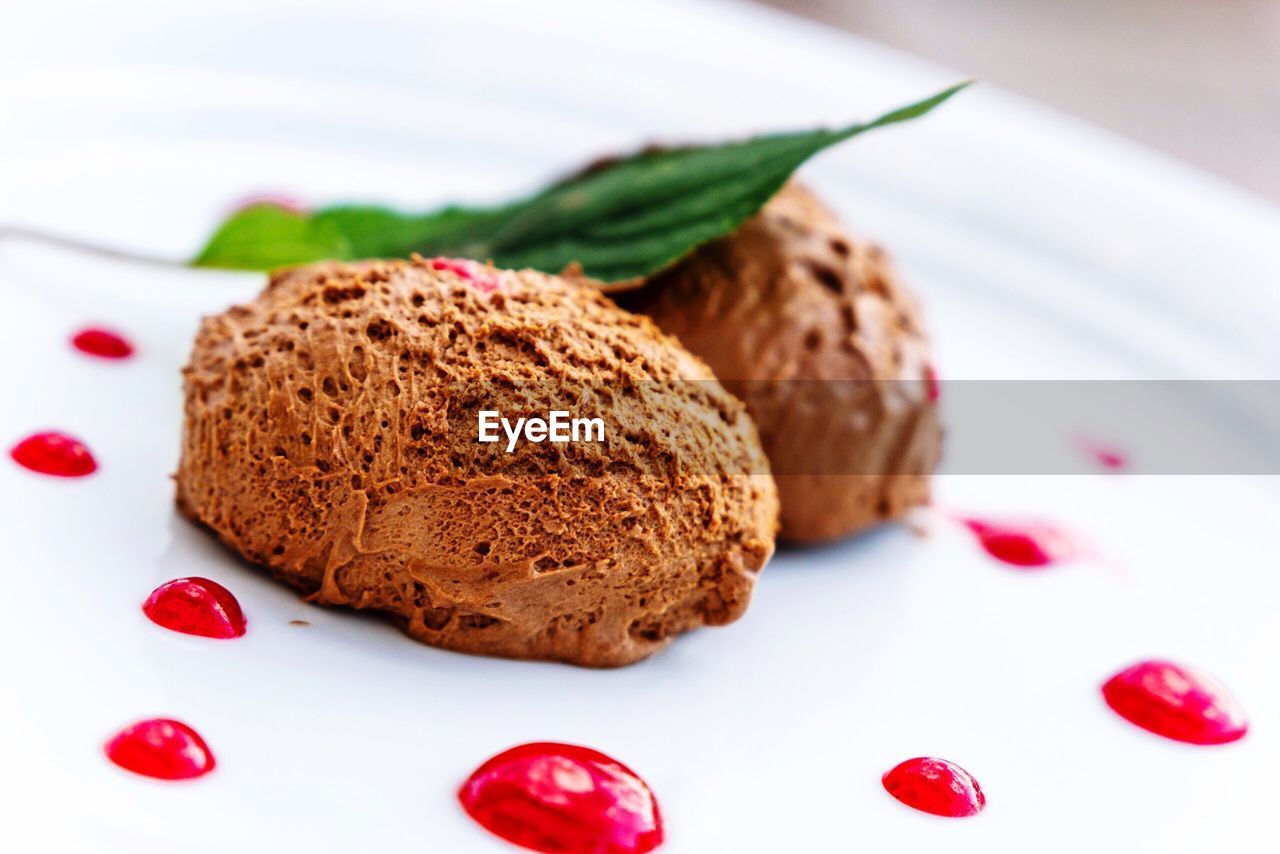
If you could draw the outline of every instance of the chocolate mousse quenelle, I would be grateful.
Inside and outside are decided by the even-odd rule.
[[[933,403],[936,394],[925,337],[914,300],[903,290],[882,249],[853,239],[807,189],[791,183],[734,234],[701,247],[690,258],[620,300],[624,306],[645,313],[709,364],[725,387],[744,401],[758,428],[776,479],[781,502],[782,538],[800,543],[832,540],[894,518],[929,499],[929,478],[939,459],[941,432]]]
[[[732,622],[746,610],[757,574],[773,552],[779,501],[757,433],[742,404],[721,387],[705,364],[647,319],[623,311],[587,283],[528,271],[505,271],[461,259],[323,263],[277,273],[257,300],[204,320],[185,373],[185,425],[177,483],[178,507],[248,559],[304,592],[312,602],[387,612],[417,641],[464,652],[600,666],[624,665],[646,657],[689,629]]]

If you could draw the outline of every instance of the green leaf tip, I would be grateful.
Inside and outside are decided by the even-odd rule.
[[[967,80],[952,86],[934,95],[909,105],[895,109],[879,117],[868,124],[860,126],[863,131],[870,129],[911,120],[925,115],[974,83],[974,80]]]
[[[221,224],[192,264],[196,266],[262,270],[326,259],[451,255],[492,261],[501,267],[528,267],[555,274],[574,264],[600,282],[640,281],[676,263],[703,244],[733,232],[764,205],[810,157],[835,144],[874,129],[922,117],[973,83],[966,80],[924,99],[886,113],[869,122],[845,127],[764,135],[723,143],[668,149],[648,149],[585,169],[528,197],[491,208],[448,207],[424,213],[406,213],[380,206],[340,205],[302,214],[269,205],[256,205],[237,212]]]

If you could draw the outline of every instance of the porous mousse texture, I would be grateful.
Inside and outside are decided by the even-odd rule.
[[[744,401],[757,426],[779,487],[783,539],[804,543],[835,539],[901,516],[908,508],[928,501],[930,476],[940,457],[941,432],[934,405],[927,342],[914,299],[901,286],[883,250],[854,238],[809,191],[791,183],[733,235],[710,243],[639,291],[621,296],[622,305],[646,314],[709,364],[726,388]]]
[[[775,488],[752,421],[703,363],[646,319],[625,312],[584,282],[527,271],[501,271],[469,261],[418,259],[322,264],[279,272],[255,301],[204,320],[185,370],[185,418],[177,487],[178,507],[248,559],[301,590],[311,602],[384,611],[421,642],[467,653],[617,667],[647,657],[688,629],[731,622],[745,612],[757,574],[773,552],[778,508]],[[551,408],[605,421],[605,439],[598,442],[487,444],[476,441],[479,411],[496,411],[506,418],[545,416]]]

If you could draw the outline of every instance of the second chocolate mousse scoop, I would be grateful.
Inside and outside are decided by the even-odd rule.
[[[936,415],[927,343],[914,299],[902,288],[883,250],[852,237],[808,190],[792,183],[733,235],[709,244],[641,290],[622,296],[621,304],[648,315],[709,364],[725,387],[743,400],[758,427],[779,488],[783,539],[806,543],[834,539],[900,516],[909,508],[929,500],[929,478],[939,459],[941,433]]]
[[[464,652],[602,666],[623,665],[648,656],[688,629],[731,622],[746,610],[757,574],[773,552],[777,497],[756,432],[742,405],[717,383],[707,366],[646,319],[624,311],[587,284],[529,271],[503,271],[464,260],[415,260],[316,265],[277,273],[257,300],[204,320],[185,373],[185,422],[176,493],[180,509],[248,559],[303,591],[314,602],[387,612],[417,641]],[[478,443],[478,414],[492,410],[513,421],[559,408],[606,423],[603,442],[567,442]]]

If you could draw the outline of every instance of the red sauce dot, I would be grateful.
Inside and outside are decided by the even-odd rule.
[[[940,398],[940,384],[936,369],[932,364],[925,365],[923,377],[928,401],[935,404]]]
[[[97,468],[97,463],[85,445],[75,437],[56,431],[48,431],[34,434],[22,440],[9,451],[13,460],[29,470],[43,474],[62,477],[82,477],[93,473]]]
[[[1024,568],[1041,568],[1074,557],[1079,549],[1064,532],[1044,523],[1030,523],[1016,524],[969,518],[959,520],[972,531],[989,555],[1007,564]]]
[[[122,729],[105,743],[104,750],[108,759],[120,767],[140,775],[166,780],[178,780],[196,778],[213,770],[215,763],[213,755],[202,737],[191,727],[179,721],[165,718],[154,718],[138,721]]]
[[[883,775],[882,780],[885,789],[900,802],[921,811],[944,817],[964,817],[976,815],[985,807],[986,799],[977,782],[968,772],[948,760],[926,757],[919,757],[904,761]]]
[[[74,347],[83,353],[104,359],[121,360],[130,357],[134,352],[134,347],[128,340],[118,333],[111,330],[100,328],[86,328],[75,334],[71,340]]]
[[[1108,471],[1117,472],[1128,468],[1128,458],[1124,453],[1115,447],[1087,437],[1082,437],[1077,440],[1078,447],[1100,467]]]
[[[1106,703],[1124,719],[1148,731],[1174,740],[1197,745],[1214,745],[1237,741],[1247,733],[1248,725],[1244,711],[1233,697],[1213,677],[1167,661],[1149,660],[1134,665],[1114,676],[1101,687]]]
[[[499,287],[499,280],[496,275],[476,262],[468,259],[437,257],[429,260],[433,270],[450,272],[466,280],[483,293],[490,293]]]
[[[512,843],[535,851],[568,854],[633,854],[650,851],[663,842],[663,827],[657,803],[647,784],[630,769],[606,755],[585,747],[556,743],[528,743],[496,755],[479,767],[460,788],[458,796],[466,812],[487,830]]]
[[[261,193],[248,196],[235,203],[232,207],[233,212],[238,212],[259,206],[276,207],[296,215],[305,215],[307,211],[306,206],[297,198],[289,195],[276,193]]]
[[[144,602],[142,608],[147,617],[160,626],[182,633],[222,639],[238,638],[245,634],[246,622],[239,603],[231,592],[216,582],[202,577],[191,577],[172,580],[156,588]]]

